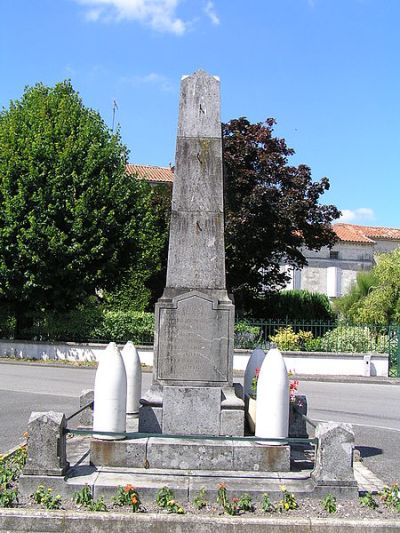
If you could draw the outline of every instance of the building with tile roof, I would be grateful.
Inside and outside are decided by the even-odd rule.
[[[343,223],[335,223],[333,228],[338,238],[337,242],[332,249],[325,247],[318,251],[304,249],[303,253],[307,259],[308,264],[301,270],[294,271],[286,266],[282,267],[290,274],[291,280],[287,288],[304,289],[327,294],[331,298],[339,297],[348,292],[351,286],[356,281],[357,272],[371,270],[376,263],[377,254],[392,251],[400,246],[400,229],[380,227],[365,226]]]
[[[147,165],[127,164],[126,167],[126,173],[131,176],[135,176],[140,179],[143,179],[147,181],[152,185],[164,184],[168,184],[172,186],[174,173],[174,167],[163,167]]]

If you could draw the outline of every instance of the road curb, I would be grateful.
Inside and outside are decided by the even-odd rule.
[[[305,381],[324,382],[347,383],[373,384],[388,385],[400,385],[400,378],[381,377],[373,376],[369,377],[359,376],[328,375],[307,374],[295,374],[293,377],[297,379]]]
[[[324,382],[347,383],[361,383],[370,384],[393,385],[400,385],[400,378],[378,377],[374,377],[333,375],[296,374],[292,377],[304,381]],[[52,363],[35,361],[31,360],[31,361],[21,359],[1,358],[0,356],[0,364],[7,364],[31,366],[49,367],[58,368],[67,368],[91,370],[96,369],[96,365],[76,365],[72,363]],[[142,367],[142,372],[150,373],[154,370],[152,366],[147,365]],[[245,372],[237,369],[233,373],[235,377],[243,377]]]
[[[271,516],[265,517],[253,517],[246,515],[240,517],[187,515],[157,514],[92,513],[71,511],[51,511],[12,509],[1,509],[0,514],[0,530],[10,532],[28,531],[45,533],[49,532],[70,533],[78,532],[93,533],[124,533],[128,530],[132,533],[142,533],[146,531],[154,533],[179,532],[214,533],[218,527],[218,533],[264,533],[269,530],[278,533],[302,533],[306,532],[321,533],[333,532],[352,533],[400,531],[400,519],[396,520],[365,519],[361,520],[330,518],[291,518]]]

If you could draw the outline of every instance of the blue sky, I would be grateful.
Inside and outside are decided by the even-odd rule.
[[[117,102],[116,118],[124,142],[130,150],[130,162],[165,166],[174,161],[176,128],[180,77],[201,68],[221,78],[223,121],[243,116],[256,123],[272,116],[277,120],[276,134],[285,138],[297,153],[290,162],[310,165],[315,180],[328,175],[332,189],[322,197],[322,203],[334,203],[345,214],[343,221],[369,225],[399,227],[400,111],[400,0],[23,0],[1,0],[0,5],[0,107],[7,107],[10,100],[21,97],[25,86],[41,82],[50,85],[69,77],[85,104],[99,111],[107,124],[111,127],[113,99]]]

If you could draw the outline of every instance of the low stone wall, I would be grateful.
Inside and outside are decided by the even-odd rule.
[[[368,376],[374,376],[387,377],[389,368],[389,359],[387,354],[368,353],[370,354],[307,352],[282,352],[287,368],[297,374],[322,375]],[[235,350],[234,367],[237,370],[244,370],[251,352],[244,350]]]
[[[388,377],[388,354],[365,354],[309,352],[283,352],[287,368],[294,371],[298,374],[325,375],[374,376]],[[98,361],[108,344],[92,343],[79,344],[66,342],[62,343],[4,340],[0,340],[0,357],[7,357],[26,358],[48,360],[91,361]],[[251,352],[250,350],[234,350],[234,369],[244,371]],[[153,350],[151,346],[138,346],[138,352],[142,363],[151,366],[153,362]]]
[[[2,339],[0,342],[0,357],[11,357],[19,359],[53,360],[68,361],[98,361],[108,345],[105,343],[84,343],[62,342],[47,342],[15,340],[8,340]],[[141,363],[152,366],[153,360],[153,350],[152,346],[138,346],[138,350]],[[120,344],[120,349],[124,346]]]
[[[297,518],[281,516],[255,517],[245,517],[236,518],[221,516],[200,516],[142,513],[94,513],[71,511],[56,511],[13,509],[0,509],[0,531],[17,532],[22,531],[72,533],[85,531],[87,533],[124,533],[128,530],[132,533],[142,533],[147,530],[156,533],[164,533],[168,531],[189,531],[197,533],[214,533],[217,529],[219,533],[264,533],[269,530],[278,533],[325,533],[329,532],[346,533],[389,532],[398,531],[399,521],[395,519],[391,520],[363,520],[328,518]]]

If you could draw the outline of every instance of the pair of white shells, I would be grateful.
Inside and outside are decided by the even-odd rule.
[[[141,385],[142,377],[140,360],[137,350],[131,341],[126,344],[121,353],[115,342],[111,342],[107,347],[99,362],[95,380],[94,395],[94,412],[93,431],[114,432],[118,434],[111,436],[98,435],[103,439],[113,439],[124,438],[124,435],[117,435],[126,431],[126,414],[137,415],[139,408],[139,402],[141,395]]]

